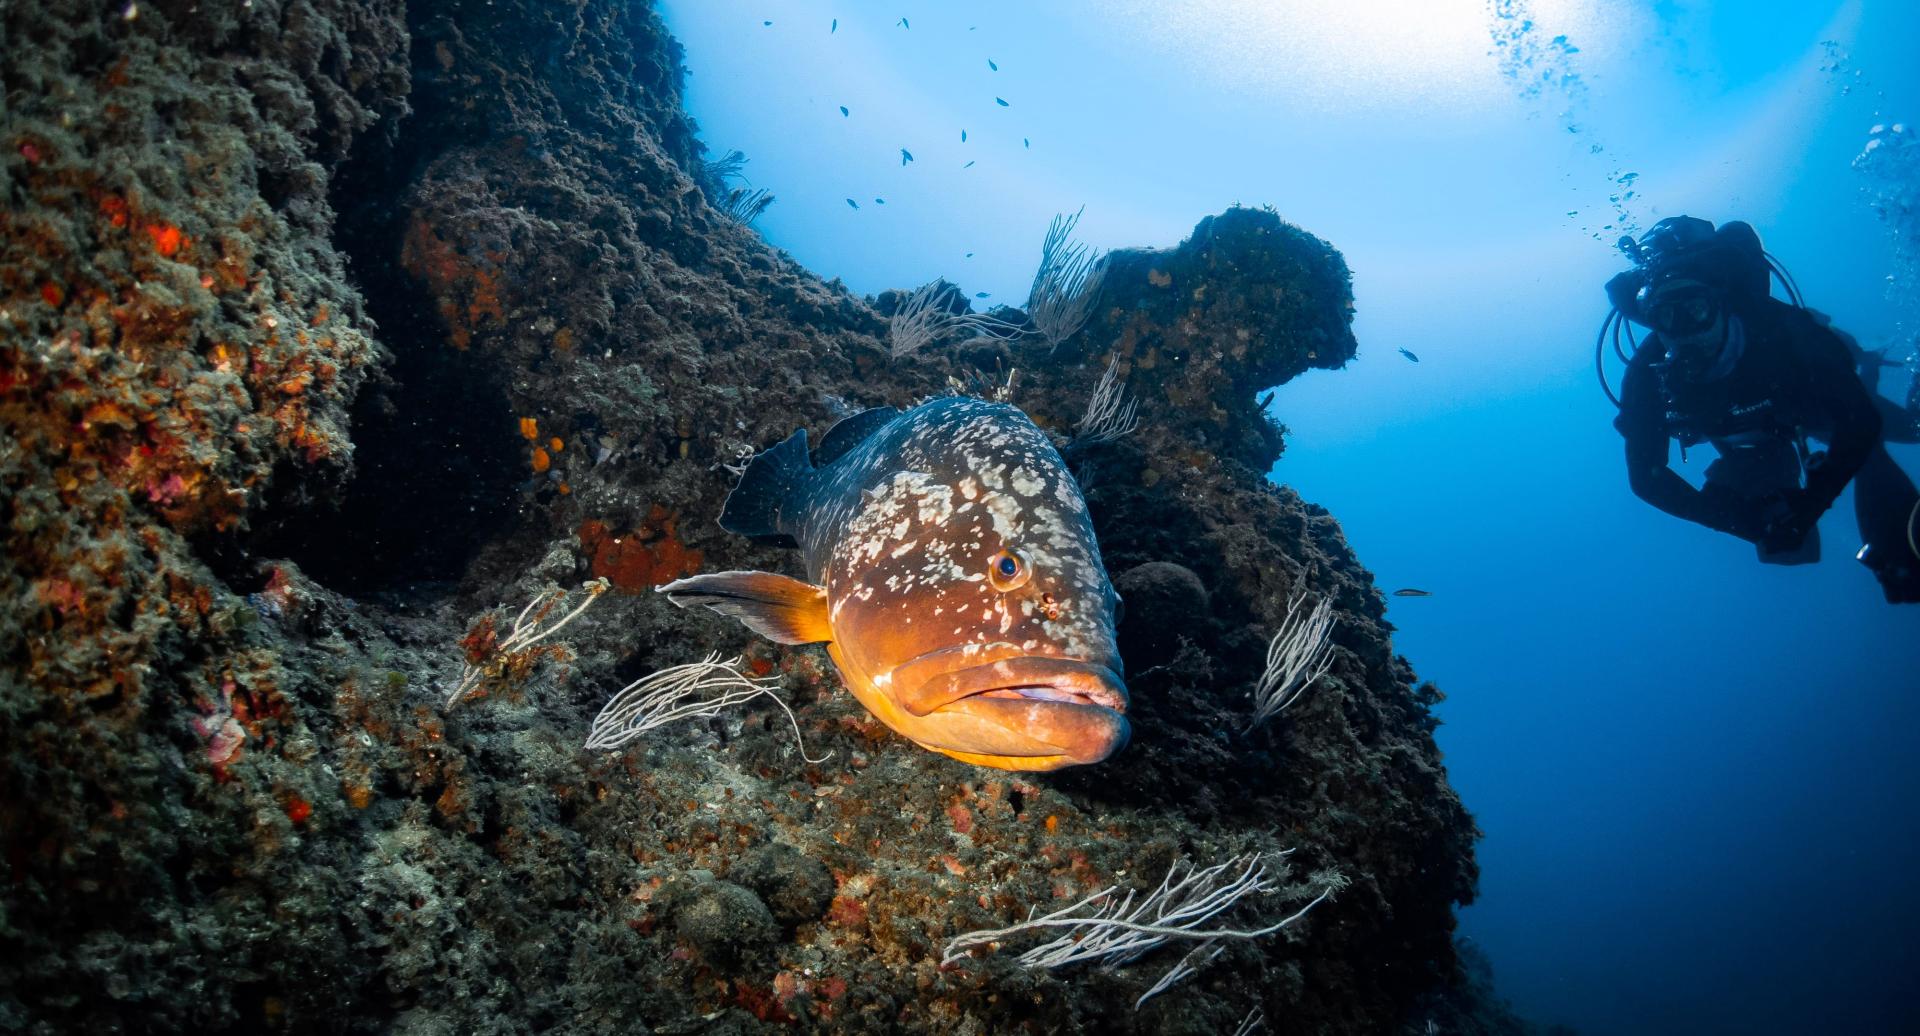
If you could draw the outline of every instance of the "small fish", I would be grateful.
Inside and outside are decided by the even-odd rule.
[[[1009,103],[1002,98],[996,97],[995,100],[998,105],[1002,107],[1010,107]]]
[[[849,110],[845,105],[839,106],[839,110],[843,117],[848,117],[850,114]]]
[[[897,24],[902,27],[910,29],[910,23],[906,17],[902,17]]]
[[[764,20],[763,23],[763,27],[771,26],[773,24],[771,20]]]
[[[904,166],[915,159],[907,149],[902,148],[900,151],[901,157],[901,165]]]
[[[850,208],[857,210],[859,207],[856,201],[851,198],[844,199]]]
[[[1011,405],[950,396],[902,412],[882,407],[849,417],[830,430],[811,461],[804,428],[753,460],[722,507],[721,527],[761,543],[799,548],[807,581],[769,572],[732,571],[691,576],[657,588],[675,605],[708,607],[781,644],[823,643],[848,689],[873,716],[920,746],[981,766],[1010,770],[1047,770],[1102,761],[1128,742],[1127,694],[1113,632],[1117,603],[1080,489],[1046,435]]]
[[[975,160],[971,160],[963,165],[962,169],[971,168],[975,164]]]
[[[991,293],[983,291],[975,293],[974,297],[977,299],[984,299],[990,297]]]
[[[998,71],[998,65],[990,57],[987,62],[991,71]]]
[[[969,258],[969,259],[973,257],[975,253],[971,252],[965,253],[965,258]]]
[[[1410,361],[1416,363],[1420,362],[1419,357],[1408,349],[1404,348],[1399,348],[1398,353]]]
[[[880,197],[875,197],[874,200],[875,204],[883,205],[886,204],[885,199]]]
[[[1026,138],[1023,138],[1023,146],[1028,149],[1030,149],[1030,139]]]
[[[1393,596],[1400,597],[1428,597],[1433,596],[1431,592],[1426,590],[1413,588],[1403,588],[1393,591]]]
[[[966,142],[967,138],[967,131],[963,129],[960,132],[960,139],[962,143]]]
[[[831,20],[830,30],[830,34],[837,32],[837,18]]]

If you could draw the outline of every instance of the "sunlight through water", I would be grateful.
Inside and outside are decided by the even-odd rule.
[[[1512,96],[1489,59],[1488,6],[1483,0],[1303,0],[1282,4],[1258,0],[1198,0],[1177,4],[1124,0],[1118,3],[1088,4],[1090,16],[1102,12],[1116,31],[1135,34],[1165,49],[1220,90],[1270,101],[1307,102],[1353,111],[1414,108],[1409,114],[1458,116],[1486,108]],[[1631,11],[1600,12],[1590,0],[1555,0],[1528,5],[1544,20],[1596,47],[1619,38],[1639,17]]]

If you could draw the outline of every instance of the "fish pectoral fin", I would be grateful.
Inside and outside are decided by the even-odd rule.
[[[679,607],[703,606],[736,619],[760,635],[778,643],[793,645],[828,641],[832,640],[825,588],[782,575],[758,571],[729,571],[688,577],[654,588]]]

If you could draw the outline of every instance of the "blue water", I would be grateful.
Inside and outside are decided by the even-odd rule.
[[[1890,608],[1857,563],[1849,497],[1821,525],[1827,559],[1815,568],[1764,568],[1747,545],[1661,515],[1628,493],[1618,437],[1590,368],[1605,279],[1621,266],[1612,237],[1676,213],[1752,221],[1813,303],[1870,346],[1905,348],[1917,323],[1913,301],[1888,298],[1901,268],[1852,164],[1875,123],[1920,119],[1920,7],[1907,2],[1531,3],[1528,30],[1477,2],[922,3],[673,2],[665,9],[688,54],[690,107],[711,147],[748,154],[747,176],[779,197],[756,226],[807,266],[868,293],[945,276],[1012,305],[1023,300],[1048,218],[1086,205],[1079,234],[1095,246],[1170,245],[1229,203],[1266,204],[1341,248],[1354,272],[1360,357],[1344,371],[1312,373],[1281,389],[1273,408],[1292,433],[1274,477],[1331,509],[1383,587],[1420,586],[1434,597],[1390,600],[1397,647],[1448,694],[1439,737],[1455,785],[1485,830],[1480,903],[1462,912],[1462,931],[1491,955],[1499,988],[1525,1015],[1598,1033],[1920,1031],[1920,1001],[1905,988],[1920,966],[1920,835],[1914,738],[1920,719],[1920,607]],[[1516,69],[1491,42],[1503,31],[1537,61]],[[1902,447],[1895,459],[1920,473],[1920,449]]]

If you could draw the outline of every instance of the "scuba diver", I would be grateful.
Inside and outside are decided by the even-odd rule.
[[[1875,392],[1880,366],[1889,365],[1802,304],[1795,284],[1763,249],[1754,228],[1740,221],[1723,225],[1685,216],[1662,220],[1638,241],[1623,236],[1619,245],[1636,263],[1605,286],[1614,310],[1601,330],[1601,350],[1611,329],[1617,351],[1627,362],[1614,426],[1624,435],[1630,484],[1635,494],[1663,511],[1756,544],[1761,562],[1800,565],[1819,560],[1818,521],[1851,480],[1862,547],[1857,557],[1875,574],[1889,603],[1920,603],[1920,547],[1913,524],[1920,519],[1920,493],[1887,453],[1885,442],[1920,442],[1914,413]],[[1697,489],[1669,467],[1669,440],[1678,440],[1684,462],[1688,448],[1707,441],[1718,453]],[[1779,277],[1792,302],[1772,298],[1769,279]],[[1644,341],[1634,344],[1629,321],[1652,331]],[[1622,330],[1634,348],[1630,356],[1619,347]],[[1809,449],[1809,437],[1826,445],[1822,452]]]

